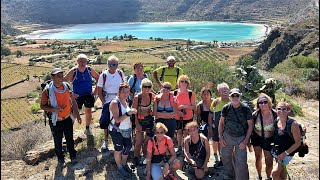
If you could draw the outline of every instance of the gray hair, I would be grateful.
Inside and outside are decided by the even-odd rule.
[[[217,85],[217,89],[218,91],[223,88],[225,88],[230,89],[227,83],[223,82],[223,83]]]
[[[118,63],[119,61],[119,59],[114,55],[113,55],[108,58],[108,62],[109,62],[113,60],[117,61]]]

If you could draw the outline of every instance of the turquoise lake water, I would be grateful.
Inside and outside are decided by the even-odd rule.
[[[104,38],[107,36],[110,38],[126,34],[134,36],[140,39],[148,39],[151,37],[155,38],[174,39],[188,39],[200,41],[211,41],[215,40],[222,41],[238,41],[255,40],[263,38],[266,32],[264,25],[258,24],[231,23],[221,22],[171,22],[169,23],[105,23],[72,25],[57,29],[40,30],[23,36],[28,39],[81,39]]]

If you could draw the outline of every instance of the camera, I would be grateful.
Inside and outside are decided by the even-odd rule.
[[[306,153],[307,155],[309,151],[308,145],[306,143],[305,145],[301,147],[300,151],[298,153],[299,157],[304,157]]]

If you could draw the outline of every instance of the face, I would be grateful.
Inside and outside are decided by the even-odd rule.
[[[56,82],[62,83],[63,79],[63,72],[59,72],[61,73],[58,73],[54,75],[53,76],[53,81]]]
[[[207,100],[211,98],[211,96],[209,92],[208,91],[204,91],[201,95],[202,100]]]
[[[114,60],[112,60],[108,62],[108,64],[109,70],[114,71],[118,68],[118,61]]]
[[[230,91],[229,88],[225,87],[221,87],[223,88],[220,88],[218,92],[220,97],[228,97],[230,92],[228,91]]]
[[[150,84],[146,84],[148,83],[142,85],[142,92],[147,93],[151,92],[152,88],[152,85]]]
[[[179,83],[179,87],[188,87],[186,86],[190,83],[185,79],[180,79]]]
[[[143,74],[144,72],[144,68],[142,64],[137,64],[134,70],[135,74]]]
[[[262,98],[258,100],[258,105],[259,109],[265,110],[263,109],[269,109],[270,108],[268,103],[268,99],[266,98]]]
[[[197,135],[198,133],[198,127],[192,127],[188,129],[188,133],[192,136],[193,135]]]
[[[163,91],[161,92],[166,93],[170,93],[171,89],[171,86],[167,84],[166,83],[163,87]]]
[[[288,113],[288,110],[286,106],[278,106],[277,109],[277,115],[280,117],[287,117]]]
[[[119,92],[119,98],[122,98],[127,99],[128,98],[130,93],[130,89],[128,88],[122,88]]]
[[[83,58],[81,58],[77,60],[79,66],[82,67],[87,65],[87,59]]]
[[[174,67],[174,66],[176,62],[177,61],[170,59],[172,60],[167,61],[168,68],[169,67]]]
[[[162,139],[164,134],[165,134],[165,130],[161,128],[159,128],[155,130],[155,134],[157,138],[157,139],[161,140]]]
[[[240,102],[240,98],[241,98],[240,94],[234,93],[231,95],[230,94],[230,99],[233,104],[239,104]]]

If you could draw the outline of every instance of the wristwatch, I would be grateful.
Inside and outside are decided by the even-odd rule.
[[[125,114],[125,115],[130,116],[127,111]]]
[[[285,152],[285,153],[288,157],[289,153],[286,151]]]

